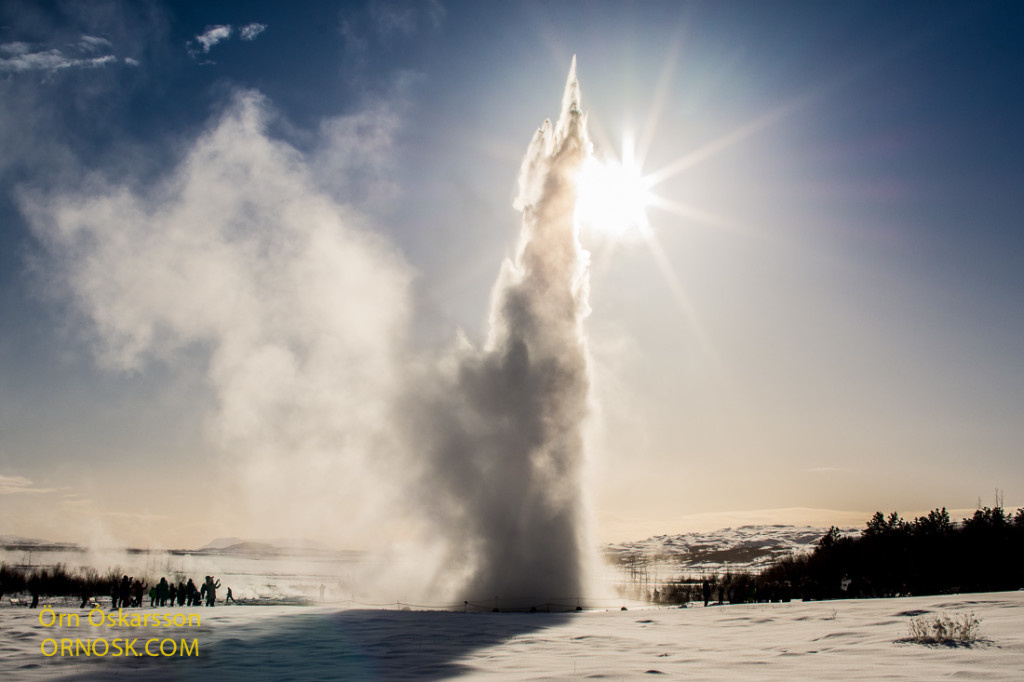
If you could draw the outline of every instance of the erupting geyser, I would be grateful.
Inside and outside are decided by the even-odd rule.
[[[499,606],[520,607],[581,596],[585,559],[589,551],[582,485],[585,460],[582,427],[588,411],[589,374],[583,322],[588,313],[589,255],[579,244],[576,221],[577,179],[590,148],[573,60],[556,125],[545,121],[531,142],[521,168],[516,206],[524,214],[516,257],[504,263],[492,294],[489,335],[484,348],[460,353],[451,376],[421,416],[427,420],[417,430],[418,448],[429,448],[431,516],[448,542],[448,563],[455,568],[461,599],[498,600]]]

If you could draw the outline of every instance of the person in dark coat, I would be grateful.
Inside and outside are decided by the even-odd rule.
[[[216,594],[216,589],[221,586],[221,582],[218,579],[215,583],[213,576],[207,576],[206,588],[206,604],[209,608],[215,606]]]
[[[127,575],[124,575],[120,583],[119,590],[119,607],[126,608],[131,605],[131,583]]]

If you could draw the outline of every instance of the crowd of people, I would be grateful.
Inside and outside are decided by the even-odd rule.
[[[176,585],[162,576],[159,582],[148,589],[151,607],[196,606],[214,607],[217,599],[217,591],[221,586],[221,582],[212,576],[205,576],[204,582],[198,588],[192,578]],[[147,585],[137,578],[133,579],[126,575],[118,582],[114,582],[111,587],[112,609],[142,606],[144,596],[147,592]],[[231,589],[227,588],[226,604],[234,601]],[[83,598],[83,607],[87,604]]]

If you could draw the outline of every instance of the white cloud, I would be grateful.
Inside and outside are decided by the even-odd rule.
[[[256,39],[267,27],[265,24],[259,23],[251,23],[241,27],[240,32],[240,37],[242,40],[251,41]]]
[[[232,25],[218,25],[208,28],[203,32],[195,37],[195,41],[201,46],[201,50],[204,54],[209,53],[210,49],[219,43],[231,37],[233,30]]]
[[[194,57],[204,54],[208,54],[213,47],[220,43],[230,39],[235,35],[235,27],[230,24],[211,26],[186,44],[190,54]],[[265,24],[254,22],[241,26],[238,32],[238,37],[244,41],[253,41],[267,28]]]

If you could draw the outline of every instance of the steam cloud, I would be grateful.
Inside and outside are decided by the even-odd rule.
[[[142,371],[155,359],[173,367],[202,367],[215,404],[206,427],[209,439],[225,455],[216,470],[239,489],[230,493],[234,503],[217,516],[236,514],[239,531],[261,536],[309,534],[329,538],[341,517],[350,528],[377,511],[357,495],[373,471],[370,459],[379,458],[390,426],[389,408],[400,385],[400,347],[407,316],[409,269],[384,241],[362,228],[358,214],[321,192],[307,161],[294,147],[267,136],[268,106],[258,94],[241,91],[209,129],[192,144],[174,172],[162,182],[142,188],[92,178],[78,193],[24,194],[21,205],[51,255],[49,279],[68,292],[97,335],[96,349],[102,364],[125,371]]]
[[[531,142],[520,170],[516,206],[523,214],[517,254],[504,263],[492,293],[489,336],[480,350],[464,346],[416,376],[402,342],[409,320],[409,269],[384,241],[361,229],[359,216],[324,193],[307,159],[294,148],[267,135],[267,104],[255,93],[243,92],[185,153],[177,169],[156,186],[142,188],[93,178],[79,192],[23,193],[20,205],[52,258],[49,277],[63,288],[97,333],[100,360],[118,369],[140,370],[154,357],[168,363],[201,363],[216,406],[208,426],[214,442],[224,452],[251,504],[238,512],[265,536],[300,532],[327,538],[340,519],[348,528],[387,512],[406,530],[426,525],[438,569],[415,572],[435,596],[501,600],[504,605],[527,605],[581,595],[590,546],[583,494],[583,425],[589,406],[588,356],[582,324],[588,313],[589,255],[578,242],[575,217],[577,174],[590,149],[573,59],[557,124],[546,120]],[[408,595],[420,586],[405,581]]]
[[[426,488],[435,496],[430,509],[449,544],[450,562],[462,570],[457,574],[464,600],[497,598],[502,605],[521,606],[580,595],[587,547],[582,480],[584,454],[582,426],[588,410],[588,359],[582,324],[588,313],[589,255],[578,242],[575,223],[576,175],[590,149],[574,61],[564,93],[560,117],[554,126],[546,120],[531,142],[521,168],[516,206],[523,214],[517,256],[505,262],[492,294],[489,336],[483,350],[463,350],[440,394],[432,396],[418,426],[419,447],[427,450]]]

